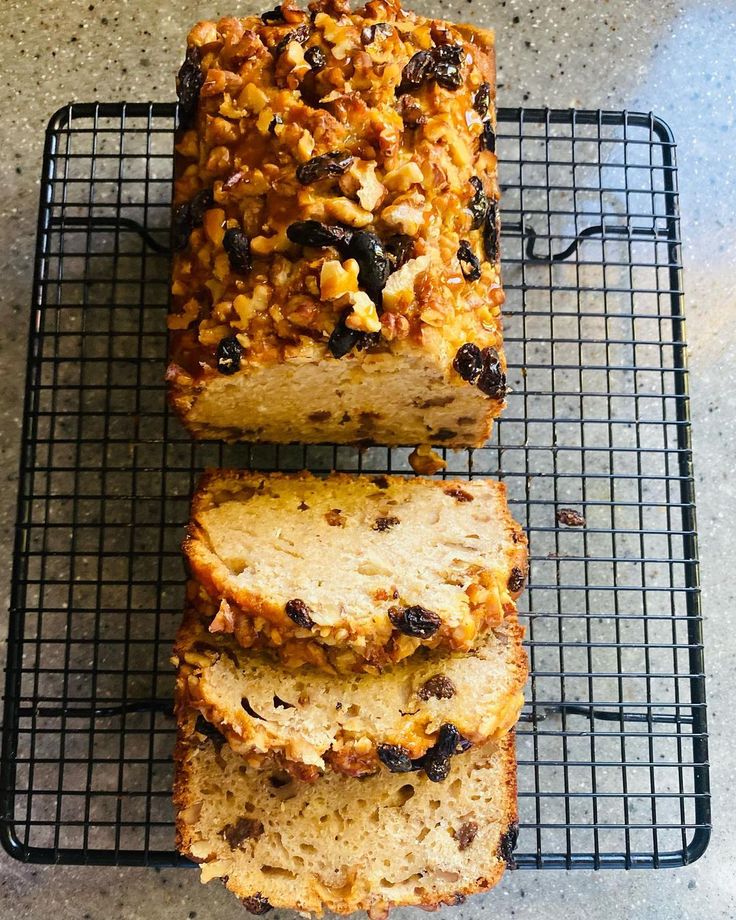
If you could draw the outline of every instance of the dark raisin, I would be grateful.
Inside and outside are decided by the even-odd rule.
[[[483,231],[483,238],[485,255],[488,260],[493,263],[497,262],[499,257],[498,230],[497,206],[495,201],[490,201],[488,205]]]
[[[376,753],[380,761],[393,773],[403,773],[410,772],[416,768],[411,759],[408,751],[403,746],[383,743],[377,745]]]
[[[451,63],[459,66],[462,62],[464,58],[464,49],[462,45],[446,44],[434,47],[430,52],[437,63]]]
[[[234,335],[223,338],[219,343],[216,350],[216,354],[217,370],[224,375],[231,375],[236,373],[239,369],[242,356],[242,347]]]
[[[506,392],[506,376],[502,369],[498,352],[493,348],[486,348],[482,350],[483,362],[483,369],[476,383],[479,390],[486,395],[499,399],[505,398]]]
[[[265,24],[283,23],[284,21],[280,4],[273,9],[262,13],[260,17],[262,22]]]
[[[364,46],[370,45],[378,38],[386,37],[392,34],[393,28],[388,22],[380,22],[364,27],[361,32],[361,41]]]
[[[270,123],[268,129],[270,134],[274,135],[276,127],[283,124],[283,119],[281,115],[275,114]]]
[[[327,64],[327,57],[324,51],[318,46],[311,46],[305,51],[304,56],[312,71],[317,72],[321,71]]]
[[[353,230],[337,225],[327,225],[314,220],[306,220],[292,223],[287,228],[287,236],[290,241],[305,246],[311,246],[317,248],[333,245],[339,247],[346,246],[353,234]]]
[[[256,839],[262,835],[264,831],[264,827],[261,821],[251,818],[241,817],[233,824],[226,825],[220,833],[232,849],[238,849],[247,839]]]
[[[381,342],[381,331],[368,333],[362,331],[361,336],[356,345],[357,351],[364,351],[376,346]]]
[[[259,893],[243,898],[242,902],[247,911],[255,915],[262,915],[267,913],[272,910],[272,906],[268,900]]]
[[[501,837],[499,845],[499,855],[506,863],[509,868],[516,868],[516,863],[513,854],[518,844],[519,826],[517,822],[512,822],[505,833]]]
[[[450,699],[455,695],[456,689],[454,684],[451,679],[443,675],[438,674],[428,679],[419,690],[417,694],[421,699],[426,701],[431,698],[442,699]]]
[[[491,89],[490,84],[486,82],[480,85],[473,98],[473,107],[483,120],[487,116],[489,109],[491,94]]]
[[[189,241],[189,237],[193,228],[191,208],[191,202],[185,202],[175,207],[172,214],[171,235],[171,246],[174,251],[179,251],[185,248]]]
[[[248,238],[242,230],[235,228],[230,228],[225,231],[223,239],[223,246],[228,256],[230,265],[233,270],[242,273],[246,273],[250,271],[252,267],[250,248],[250,243]]]
[[[444,88],[450,90],[455,90],[462,86],[463,80],[459,66],[453,63],[441,61],[436,66],[434,76],[437,83]]]
[[[429,80],[435,73],[436,61],[430,51],[423,50],[415,53],[403,68],[400,83],[396,86],[395,95],[399,96],[416,89]]]
[[[459,850],[463,851],[469,847],[474,841],[479,829],[478,824],[472,820],[463,824],[455,834]]]
[[[384,244],[384,248],[392,263],[391,270],[393,271],[397,270],[405,264],[412,256],[414,240],[409,236],[402,234],[397,234],[388,238]]]
[[[511,571],[507,584],[509,591],[513,593],[518,593],[523,589],[525,582],[525,574],[522,568],[518,566],[514,566]]]
[[[191,220],[193,227],[201,226],[206,211],[213,206],[214,202],[213,194],[211,188],[207,188],[201,190],[195,194],[191,201],[190,207],[191,211]]]
[[[372,529],[378,532],[383,532],[387,531],[400,523],[400,518],[393,516],[387,517],[378,517],[375,522]]]
[[[328,349],[335,358],[342,358],[352,350],[361,339],[362,333],[347,326],[345,320],[352,310],[349,306],[341,315],[328,340]]]
[[[472,176],[469,180],[475,190],[474,194],[469,203],[468,207],[470,211],[472,219],[470,229],[475,230],[483,226],[487,213],[489,205],[488,199],[485,193],[482,181],[476,176]]]
[[[437,741],[434,746],[429,749],[421,760],[421,766],[430,781],[435,782],[443,782],[449,775],[452,756],[457,753],[458,747],[463,739],[456,727],[451,723],[445,723],[440,728]]]
[[[457,253],[457,257],[460,263],[462,274],[466,281],[477,281],[481,276],[480,260],[471,249],[469,241],[465,240],[459,240],[460,244]]]
[[[196,114],[200,92],[204,79],[200,66],[200,50],[191,46],[187,51],[185,60],[181,66],[177,78],[177,94],[179,101],[179,127],[188,127]]]
[[[309,39],[311,32],[310,24],[303,23],[295,29],[285,34],[283,38],[279,41],[274,50],[274,53],[277,57],[286,50],[291,41],[295,41],[302,45]]]
[[[359,269],[358,282],[376,304],[380,306],[382,292],[391,271],[391,263],[380,239],[374,234],[368,231],[358,230],[353,233],[346,245],[344,252],[347,257],[355,259],[358,263]]]
[[[405,608],[391,607],[388,612],[390,621],[400,632],[413,637],[425,639],[429,638],[437,632],[441,625],[441,618],[435,613],[419,605],[413,605]]]
[[[490,121],[486,121],[483,126],[483,130],[480,137],[481,150],[487,150],[492,152],[496,152],[496,135],[493,126]]]
[[[371,480],[378,488],[384,490],[389,488],[389,483],[388,479],[384,476],[376,476]]]
[[[298,166],[296,170],[296,177],[301,184],[307,185],[326,177],[342,175],[351,165],[354,159],[351,155],[343,151],[332,151],[312,158],[305,163]]]
[[[285,606],[285,611],[288,617],[297,625],[306,629],[310,629],[315,625],[311,615],[312,612],[305,602],[297,598],[288,601]]]
[[[453,361],[453,367],[462,379],[470,383],[475,383],[480,375],[483,368],[483,361],[481,350],[473,343],[466,343],[459,348]]]
[[[556,518],[557,522],[569,527],[586,527],[586,521],[583,515],[573,509],[565,508],[559,508],[556,513]]]

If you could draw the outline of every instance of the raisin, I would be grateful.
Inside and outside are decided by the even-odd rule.
[[[304,56],[312,71],[316,73],[324,69],[327,64],[327,57],[324,51],[319,46],[312,46],[305,51]]]
[[[481,350],[473,343],[466,343],[459,348],[453,361],[453,367],[462,379],[470,383],[475,383],[482,372],[483,366],[483,361]]]
[[[274,135],[276,126],[283,124],[283,119],[281,115],[277,114],[276,113],[269,124],[268,130],[270,134]]]
[[[403,69],[400,82],[396,88],[395,93],[397,97],[418,88],[432,77],[434,73],[436,62],[430,51],[423,50],[415,53]]]
[[[226,825],[221,832],[223,837],[232,849],[238,849],[247,839],[256,839],[262,835],[264,831],[264,826],[260,820],[245,817],[241,817],[233,824]]]
[[[340,509],[331,509],[330,511],[326,512],[324,516],[326,521],[329,526],[336,526],[345,527],[345,520]]]
[[[223,246],[228,256],[230,265],[232,269],[243,274],[249,272],[252,267],[250,248],[250,243],[247,236],[240,229],[234,228],[230,228],[225,231],[223,239]]]
[[[376,753],[380,761],[393,773],[403,773],[410,772],[416,768],[410,757],[409,752],[403,747],[398,745],[382,743],[377,745]]]
[[[517,822],[512,822],[505,833],[501,837],[499,845],[499,855],[506,863],[509,868],[516,868],[516,863],[513,855],[518,843],[519,826]]]
[[[495,153],[496,149],[496,135],[493,126],[490,121],[486,121],[483,126],[483,130],[480,137],[481,150],[487,150]]]
[[[188,127],[196,114],[200,91],[205,78],[200,67],[200,51],[196,48],[190,47],[187,51],[185,60],[181,66],[177,78],[177,94],[179,101],[179,127]]]
[[[444,490],[446,495],[455,498],[458,502],[463,503],[473,502],[474,498],[475,497],[460,487],[453,487]]]
[[[372,44],[378,38],[382,38],[390,36],[394,30],[388,22],[380,22],[364,27],[361,32],[361,41],[364,46]]]
[[[443,675],[438,674],[428,679],[419,690],[417,695],[425,702],[431,698],[442,699],[450,699],[456,694],[456,689],[454,684],[451,679]]]
[[[513,593],[518,593],[523,589],[525,581],[525,574],[522,568],[518,566],[514,566],[511,571],[507,584],[509,591]]]
[[[356,347],[358,351],[363,351],[376,346],[381,342],[381,331],[368,333],[362,332],[360,338],[357,343]]]
[[[491,201],[488,206],[483,231],[483,239],[486,258],[493,263],[497,262],[499,257],[498,234],[497,206],[495,201]]]
[[[272,906],[268,900],[259,893],[247,897],[242,900],[244,907],[251,913],[255,915],[262,915],[267,913],[272,910]]]
[[[346,256],[355,259],[358,263],[359,267],[358,282],[376,304],[380,306],[381,294],[391,271],[391,265],[387,254],[380,239],[374,234],[368,231],[360,230],[354,232],[348,241],[344,251]]]
[[[174,251],[179,251],[185,248],[189,241],[189,237],[193,228],[191,208],[191,202],[185,202],[175,207],[172,214],[171,235],[171,246]]]
[[[441,625],[441,618],[435,613],[419,605],[414,605],[405,608],[391,607],[388,612],[390,621],[400,632],[413,637],[425,639],[429,638],[437,632]]]
[[[211,189],[207,188],[201,190],[195,194],[190,203],[191,221],[193,226],[201,226],[204,216],[205,211],[212,207],[214,203],[213,193]]]
[[[296,177],[301,184],[307,185],[326,177],[341,175],[350,167],[353,161],[352,155],[339,151],[332,151],[312,158],[305,163],[299,165],[296,170]]]
[[[470,746],[452,723],[444,723],[440,728],[437,741],[434,746],[430,748],[419,762],[420,766],[426,774],[428,779],[433,782],[442,782],[447,779],[450,771],[451,757],[460,750],[466,750]]]
[[[450,90],[456,90],[462,85],[463,81],[459,66],[453,63],[441,61],[436,65],[434,77],[437,83],[444,88]]]
[[[460,851],[466,850],[474,841],[479,829],[478,824],[472,820],[463,824],[458,830],[455,835],[458,842],[458,847]]]
[[[397,270],[405,264],[412,256],[414,241],[410,236],[403,234],[397,234],[388,238],[384,244],[384,248],[389,257],[392,262],[392,271]]]
[[[317,248],[333,245],[339,247],[346,246],[353,234],[351,229],[342,227],[338,225],[327,225],[315,220],[306,220],[292,223],[287,228],[287,236],[290,241],[305,246],[311,246]]]
[[[483,369],[476,383],[479,390],[486,395],[494,398],[501,399],[505,398],[506,392],[506,377],[501,367],[499,355],[495,349],[489,347],[482,350],[483,362]]]
[[[280,6],[277,6],[273,9],[262,13],[260,17],[263,24],[279,24],[284,22],[282,11]]]
[[[386,476],[376,476],[371,480],[378,488],[384,490],[388,489],[390,484]]]
[[[557,522],[569,527],[582,527],[586,526],[586,521],[583,515],[573,509],[565,508],[559,508],[556,513],[556,518]]]
[[[475,192],[468,205],[472,219],[470,229],[475,230],[483,226],[487,213],[489,205],[488,199],[485,193],[482,181],[476,176],[472,176],[469,180],[475,190]]]
[[[387,517],[378,517],[375,522],[372,529],[378,532],[384,532],[397,525],[400,523],[400,518],[393,516]]]
[[[295,29],[285,34],[275,47],[274,53],[277,57],[286,50],[289,44],[294,40],[303,46],[309,38],[311,33],[310,24],[303,23]]]
[[[461,45],[445,44],[432,48],[431,53],[437,63],[450,63],[459,66],[462,62],[464,58],[464,50]]]
[[[242,347],[234,335],[223,338],[219,343],[216,350],[216,354],[217,370],[224,375],[231,375],[236,373],[239,369],[242,356]]]
[[[477,281],[481,276],[480,261],[471,249],[470,244],[467,240],[459,240],[460,244],[457,253],[457,257],[460,263],[462,274],[466,281]]]
[[[358,330],[352,329],[346,325],[345,320],[353,308],[348,307],[341,315],[328,340],[328,349],[335,358],[341,358],[350,352],[361,339],[362,333]]]
[[[486,118],[489,109],[491,94],[491,89],[490,84],[486,82],[480,85],[473,98],[473,109],[479,114],[481,118]]]
[[[297,598],[288,601],[285,606],[285,611],[288,617],[297,625],[306,629],[310,629],[315,625],[311,615],[312,612],[305,602]]]

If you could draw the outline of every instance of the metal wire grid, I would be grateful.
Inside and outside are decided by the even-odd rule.
[[[520,867],[649,867],[682,865],[702,854],[708,842],[709,811],[705,703],[681,292],[674,142],[665,124],[652,116],[612,112],[502,110],[498,140],[504,183],[506,338],[513,394],[487,448],[447,454],[449,476],[499,475],[507,482],[514,513],[529,531],[532,578],[524,599],[533,674],[519,731]],[[182,605],[183,575],[179,546],[195,475],[206,465],[410,472],[407,449],[194,444],[167,412],[162,381],[168,284],[167,236],[175,107],[168,104],[85,104],[64,108],[50,120],[44,157],[12,594],[1,783],[0,829],[4,845],[17,858],[37,862],[170,865],[184,863],[174,851],[170,797],[173,726],[167,712],[174,682],[168,656]],[[583,513],[586,527],[565,527],[556,517],[563,506]]]

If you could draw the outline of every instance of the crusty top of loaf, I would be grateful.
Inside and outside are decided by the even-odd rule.
[[[510,515],[503,484],[489,479],[462,481],[395,476],[358,476],[335,473],[323,478],[306,473],[291,474],[214,470],[204,475],[192,501],[192,517],[184,547],[194,577],[212,596],[225,602],[215,627],[235,634],[241,644],[256,644],[248,629],[268,635],[271,643],[291,652],[287,639],[308,640],[307,645],[352,651],[342,662],[331,658],[329,663],[347,671],[354,656],[376,666],[407,657],[421,645],[469,650],[478,634],[516,612],[515,600],[522,588],[526,571],[526,538]]]
[[[420,348],[432,352],[458,385],[466,385],[452,370],[452,359],[464,342],[501,350],[500,309],[503,299],[497,258],[484,253],[483,229],[474,225],[469,206],[478,186],[491,202],[498,198],[494,145],[480,141],[486,127],[495,127],[495,68],[492,32],[425,18],[403,10],[395,0],[374,0],[352,13],[344,0],[317,0],[304,12],[289,0],[265,22],[256,17],[199,22],[188,37],[188,81],[196,87],[195,66],[202,73],[198,107],[178,134],[174,221],[183,219],[188,242],[174,257],[171,315],[173,374],[216,374],[218,344],[236,335],[244,366],[291,359],[312,361],[329,355],[326,343],[340,316],[352,307],[348,323],[364,333],[380,332],[363,343],[368,350]],[[391,275],[382,296],[383,315],[358,274],[356,261],[332,246],[303,246],[288,240],[287,226],[303,219],[373,232],[385,243],[398,234],[409,238],[408,262]],[[409,86],[406,67],[416,54],[454,46],[460,55],[460,86],[428,76]],[[235,270],[222,242],[227,229],[241,230],[250,241],[251,268]],[[299,181],[296,168],[334,151],[347,158],[326,177]],[[463,239],[479,262],[480,278],[466,280],[472,264],[457,257]],[[186,206],[209,189],[213,199],[200,199],[194,218]],[[354,349],[343,360],[362,361],[365,352]]]

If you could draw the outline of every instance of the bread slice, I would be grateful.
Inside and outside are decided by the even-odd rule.
[[[523,588],[527,562],[526,538],[509,513],[504,484],[488,479],[454,481],[394,476],[359,476],[335,473],[320,479],[306,472],[296,474],[214,470],[203,475],[193,499],[192,515],[184,548],[193,577],[223,605],[211,629],[233,633],[240,644],[247,647],[264,640],[280,649],[286,658],[296,655],[343,670],[400,661],[422,646],[468,651],[483,632],[516,613],[515,599]],[[293,639],[312,640],[305,645],[295,651]]]
[[[196,603],[190,603],[178,634],[175,648],[177,708],[195,708],[226,738],[232,749],[256,765],[271,757],[300,779],[313,780],[327,767],[348,775],[359,776],[379,771],[386,746],[399,746],[409,759],[417,760],[436,744],[441,726],[449,723],[474,745],[504,734],[515,724],[524,701],[522,691],[527,675],[527,658],[521,644],[523,629],[513,617],[482,637],[470,653],[422,650],[381,673],[332,675],[309,664],[290,670],[267,650],[244,650],[229,636],[211,635]]]
[[[450,783],[440,791],[423,773],[384,774],[355,779],[328,772],[312,785],[284,775],[252,769],[224,743],[195,730],[193,714],[182,719],[176,753],[174,798],[178,846],[182,853],[201,863],[201,881],[219,878],[254,913],[265,913],[271,906],[321,914],[326,909],[343,914],[366,909],[372,918],[383,918],[391,907],[404,905],[433,906],[461,903],[467,895],[496,885],[513,850],[517,833],[515,753],[513,732],[455,759]]]

